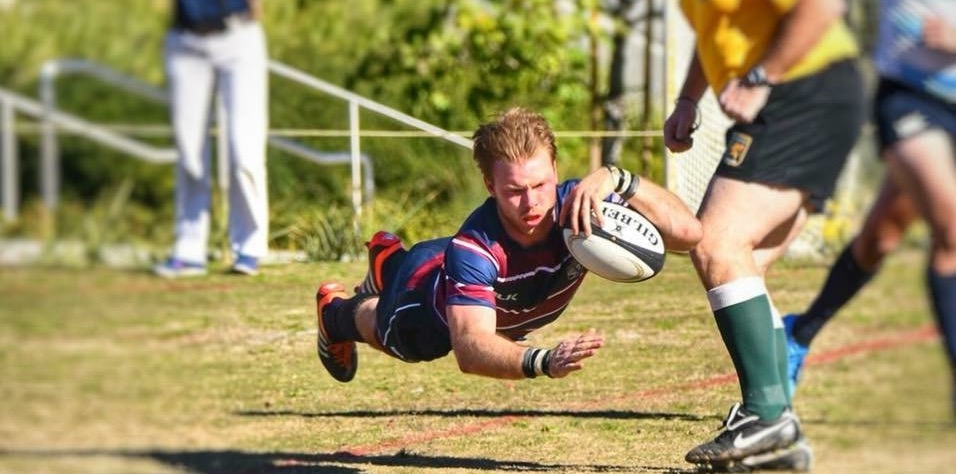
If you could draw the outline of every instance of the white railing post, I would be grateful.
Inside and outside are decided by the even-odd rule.
[[[349,118],[350,140],[351,178],[352,207],[356,217],[361,216],[362,192],[361,169],[360,135],[359,106],[355,101],[349,101]]]
[[[228,119],[223,99],[220,93],[216,94],[215,116],[216,138],[217,173],[218,185],[223,198],[222,202],[228,204],[228,190],[230,185],[229,180],[230,173],[229,168],[230,145],[228,125]]]
[[[57,208],[59,199],[60,165],[58,141],[56,125],[51,118],[51,114],[56,108],[56,95],[54,79],[57,73],[58,64],[49,62],[44,64],[41,70],[40,93],[40,98],[44,108],[41,120],[41,142],[40,189],[44,204],[48,212],[53,212]]]
[[[18,180],[18,161],[14,129],[15,121],[13,104],[5,98],[0,98],[0,157],[2,169],[2,204],[5,222],[14,222],[18,216],[18,197],[19,193]]]

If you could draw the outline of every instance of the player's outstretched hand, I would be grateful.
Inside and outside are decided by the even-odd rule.
[[[552,378],[561,378],[566,376],[573,371],[580,370],[583,366],[582,361],[596,354],[599,348],[603,346],[605,338],[597,333],[595,329],[591,329],[575,338],[570,338],[560,342],[552,351],[549,363],[549,373]]]

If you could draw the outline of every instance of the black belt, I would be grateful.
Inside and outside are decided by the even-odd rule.
[[[176,29],[203,36],[223,32],[236,25],[252,22],[253,20],[252,16],[246,12],[240,12],[217,20],[198,23],[187,23],[178,22],[175,26]]]

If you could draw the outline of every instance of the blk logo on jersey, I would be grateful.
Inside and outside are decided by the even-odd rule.
[[[504,294],[496,292],[496,299],[500,302],[513,302],[518,301],[518,293],[512,293]]]
[[[742,164],[745,159],[753,140],[752,136],[735,130],[730,139],[729,143],[722,158],[723,163],[729,166],[738,167]]]

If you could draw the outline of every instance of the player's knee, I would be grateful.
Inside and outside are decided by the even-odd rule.
[[[935,253],[956,259],[956,225],[948,224],[946,225],[941,225],[933,230],[933,245]]]
[[[877,235],[859,235],[853,244],[854,248],[854,257],[857,264],[864,268],[873,268],[883,261],[886,256],[896,250],[899,246],[902,240],[902,234],[896,233],[884,233]]]
[[[690,252],[692,262],[697,269],[706,269],[719,264],[723,261],[728,260],[740,252],[739,246],[733,245],[725,239],[719,238],[708,238],[707,233]]]
[[[679,223],[673,231],[673,239],[675,242],[671,245],[676,248],[669,248],[669,250],[684,252],[692,249],[699,244],[703,236],[703,227],[697,219],[692,219]]]

